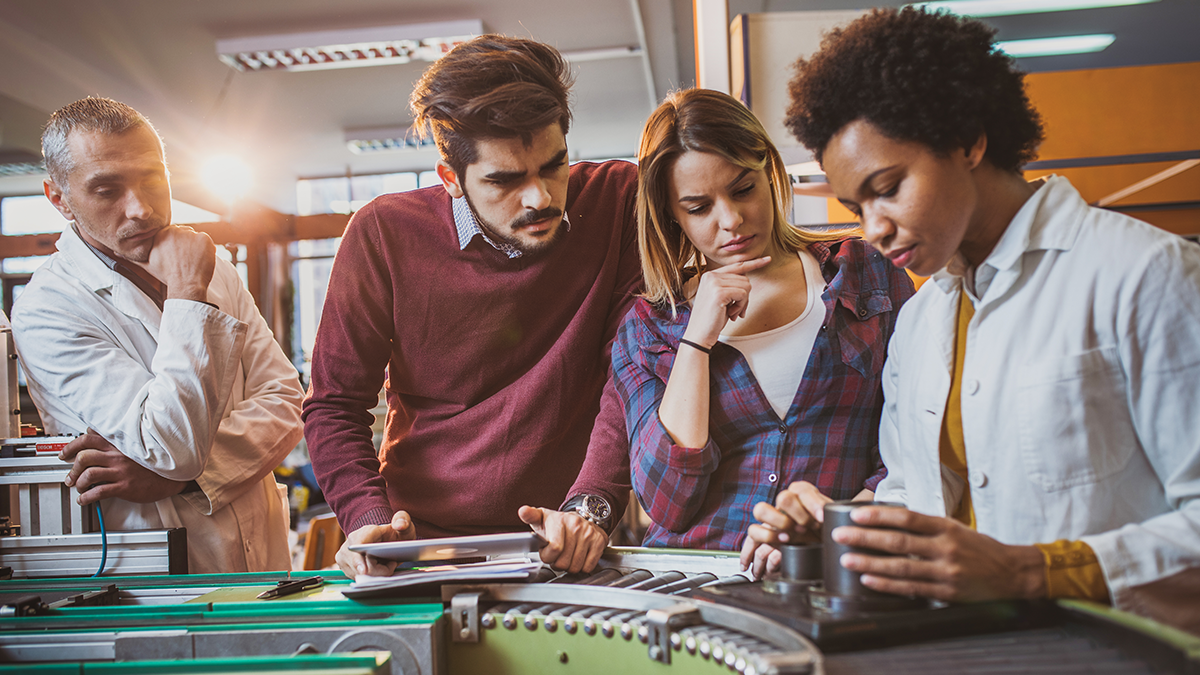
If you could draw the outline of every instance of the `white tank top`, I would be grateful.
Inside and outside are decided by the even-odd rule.
[[[742,353],[760,387],[780,419],[785,419],[794,399],[818,334],[825,318],[825,308],[821,298],[826,286],[817,261],[806,249],[798,253],[802,262],[807,284],[807,303],[801,315],[784,326],[752,335],[732,336],[721,335],[718,340],[735,348]]]

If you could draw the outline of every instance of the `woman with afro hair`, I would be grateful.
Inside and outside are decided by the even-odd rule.
[[[889,473],[878,486],[875,499],[901,503],[908,508],[857,508],[855,523],[889,530],[845,526],[832,534],[839,542],[898,555],[847,554],[840,562],[876,591],[949,600],[1076,597],[1102,601],[1195,630],[1200,626],[1200,319],[1200,247],[1119,213],[1090,207],[1065,178],[1053,176],[1030,183],[1020,173],[1043,137],[1040,119],[1024,92],[1023,75],[993,43],[994,30],[972,19],[908,8],[877,10],[826,36],[817,54],[796,64],[786,125],[817,156],[838,199],[859,217],[866,239],[895,265],[931,278],[902,309],[892,337],[883,376],[884,403],[879,450]],[[822,497],[802,489],[789,498],[757,505],[750,537],[765,545],[821,519]]]

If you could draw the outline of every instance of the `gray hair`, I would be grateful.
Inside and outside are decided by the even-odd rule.
[[[119,135],[143,125],[153,132],[162,146],[161,137],[146,117],[128,105],[111,99],[99,97],[86,97],[62,108],[52,114],[42,134],[42,151],[46,168],[52,180],[65,191],[67,187],[67,178],[74,166],[68,145],[69,135],[75,131],[99,133],[109,135]]]

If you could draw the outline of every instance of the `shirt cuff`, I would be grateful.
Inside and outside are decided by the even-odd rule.
[[[349,534],[364,526],[373,525],[386,525],[391,523],[394,511],[381,507],[375,507],[358,517],[350,526],[346,533]]]
[[[187,502],[201,514],[207,516],[211,516],[216,509],[211,497],[205,489],[205,485],[200,484],[205,475],[202,474],[195,479],[186,483],[184,488],[177,496],[181,498]]]
[[[878,470],[863,483],[863,489],[869,490],[873,492],[877,492],[878,485],[887,477],[887,468],[882,468]]]
[[[1073,598],[1105,602],[1109,601],[1110,595],[1099,560],[1090,546],[1082,541],[1059,540],[1051,544],[1038,544],[1034,545],[1042,552],[1045,562],[1047,594],[1049,598]]]
[[[663,438],[668,441],[667,457],[663,458],[670,470],[684,476],[706,476],[715,472],[720,463],[721,454],[710,435],[703,448],[690,448],[670,443],[671,437],[660,420],[656,420]]]

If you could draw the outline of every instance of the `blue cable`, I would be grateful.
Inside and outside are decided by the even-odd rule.
[[[95,504],[97,518],[99,522],[102,546],[100,566],[96,573],[92,576],[93,578],[101,576],[106,566],[107,548],[107,540],[105,527],[100,505],[99,500]]]

